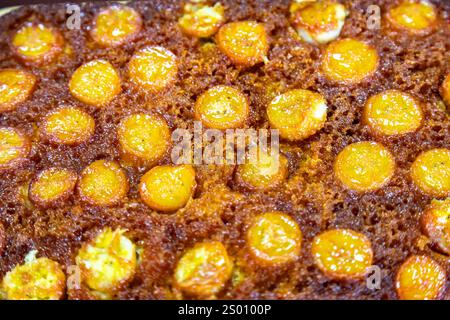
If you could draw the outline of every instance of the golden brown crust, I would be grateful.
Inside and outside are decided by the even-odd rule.
[[[0,222],[0,255],[4,254],[3,253],[3,251],[6,245],[6,233],[5,228],[2,222]]]

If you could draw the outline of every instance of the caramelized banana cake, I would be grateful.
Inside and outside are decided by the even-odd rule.
[[[119,3],[93,2],[80,5],[80,20],[66,13],[66,4],[24,6],[0,17],[0,262],[1,298],[12,299],[450,299],[450,2],[443,0],[325,0],[321,1],[283,0],[154,0]],[[262,162],[239,164],[174,164],[170,156],[175,144],[171,136],[177,128],[193,132],[196,123],[201,123],[203,130],[257,129],[278,130],[280,137],[279,157],[266,156]]]

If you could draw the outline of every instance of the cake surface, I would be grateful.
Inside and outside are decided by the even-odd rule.
[[[415,25],[397,19],[393,7],[402,1],[373,0],[339,1],[348,10],[343,26],[337,23],[338,39],[327,41],[317,33],[307,42],[293,19],[291,0],[225,0],[206,2],[213,11],[212,26],[192,31],[193,18],[186,15],[185,1],[157,0],[126,3],[134,11],[115,12],[111,3],[94,2],[81,5],[81,29],[68,30],[65,4],[24,6],[0,18],[0,83],[19,83],[20,94],[12,98],[0,98],[0,142],[0,192],[0,278],[11,280],[18,273],[49,263],[54,274],[56,297],[43,289],[35,294],[41,298],[88,299],[170,299],[189,298],[248,299],[392,299],[405,298],[436,298],[450,300],[450,231],[448,199],[450,195],[450,110],[448,86],[450,67],[450,1],[431,1],[435,16],[426,9]],[[194,130],[194,122],[202,120],[205,127],[223,130],[229,128],[281,129],[282,173],[255,166],[196,164],[172,171],[170,132],[180,129]],[[381,269],[381,282],[378,290],[366,286],[366,264],[353,265],[338,275],[317,262],[318,239],[334,229],[348,230],[343,246],[360,245],[367,262]],[[301,114],[298,121],[283,118],[282,108],[293,108],[289,101],[274,103],[276,98],[287,93],[314,95],[320,117],[313,120],[311,114]],[[408,103],[409,113],[396,122],[383,123],[382,93],[399,92],[394,103]],[[399,282],[408,280],[408,267],[421,270],[436,278],[431,289],[420,294],[409,287],[398,290]],[[361,48],[369,64],[355,63],[355,70],[343,70],[330,49]],[[197,101],[216,98],[227,85],[228,95],[239,100],[226,122],[212,118],[221,112],[219,101],[208,115],[205,110],[213,103]],[[248,50],[227,47],[237,21],[250,21],[241,31],[253,33]],[[367,8],[374,3],[381,8],[381,26],[377,30],[367,26]],[[122,36],[96,25],[114,18],[124,23]],[[377,156],[357,157],[350,153],[364,142],[364,153],[378,147]],[[27,32],[42,32],[32,37],[44,52],[27,47]],[[3,279],[3,297],[20,297]],[[69,284],[75,265],[81,273],[81,283]],[[151,141],[152,146],[140,150],[139,139]],[[88,267],[109,262],[110,270]],[[270,247],[258,244],[267,232]],[[293,249],[277,250],[277,245],[285,247],[294,242]],[[363,177],[356,168],[372,172]],[[413,263],[428,263],[422,269]],[[22,28],[39,26],[39,31]],[[336,262],[346,267],[346,260]],[[59,279],[65,275],[66,285]]]

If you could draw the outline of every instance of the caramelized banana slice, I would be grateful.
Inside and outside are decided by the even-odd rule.
[[[29,138],[24,135],[16,129],[8,127],[0,127],[0,171],[7,169],[13,169],[22,163],[28,156],[30,152],[31,148],[31,144]]]
[[[82,280],[93,290],[98,291],[104,295],[108,296],[114,294],[120,285],[128,281],[134,276],[137,264],[136,245],[124,234],[127,230],[117,229],[113,231],[108,227],[99,233],[93,240],[83,245],[80,249],[76,258],[76,264],[81,270]]]
[[[128,75],[131,82],[147,91],[154,92],[158,92],[167,87],[175,81],[178,71],[177,57],[170,51],[162,47],[153,46],[155,47],[147,47],[136,52],[131,59],[128,65]]]
[[[386,135],[400,135],[415,131],[422,125],[423,116],[421,108],[418,102],[409,94],[396,90],[389,90],[371,97],[366,103],[363,116],[363,121],[368,124],[371,130],[379,134]]]
[[[441,92],[441,95],[444,101],[447,105],[449,108],[450,106],[450,74],[448,74],[444,80],[442,84],[440,92]]]
[[[347,229],[336,229],[324,232],[315,237],[312,244],[311,251],[316,265],[323,273],[329,277],[337,279],[356,279],[364,277],[372,263],[373,253],[370,240],[363,234]]]
[[[250,67],[256,64],[267,60],[267,55],[269,48],[269,46],[265,29],[264,24],[251,21],[243,21],[239,22],[231,22],[221,27],[217,35],[217,41],[219,49],[226,55],[227,55],[234,64]]]
[[[280,212],[270,212],[258,216],[250,227],[247,232],[247,243],[251,253],[255,259],[262,263],[271,265],[280,264],[295,260],[299,255],[301,247],[302,238],[302,234],[298,225],[292,218],[285,214]]]
[[[69,107],[65,107],[59,108],[51,112],[46,116],[40,129],[40,134],[43,139],[57,144],[74,145],[88,141],[94,133],[95,129],[95,120],[86,112],[79,108],[67,106]]]
[[[64,201],[72,195],[77,181],[77,174],[71,170],[59,168],[50,168],[42,171],[33,179],[29,187],[29,192],[28,192],[30,200],[35,204],[45,208],[53,206]]]
[[[345,22],[345,19],[348,13],[344,5],[330,1],[316,1],[305,5],[304,7],[294,11],[292,19],[297,32],[302,39],[309,43],[316,44],[323,44],[335,40],[339,35]]]
[[[255,162],[247,162],[241,165],[239,165],[236,173],[238,182],[246,187],[250,189],[257,189],[261,190],[275,188],[285,181],[288,175],[288,159],[283,155],[279,153],[278,158],[269,151],[261,153],[259,149],[257,151],[257,158]]]
[[[302,140],[318,132],[325,124],[327,117],[327,107],[326,100],[319,94],[308,90],[294,89],[280,95],[273,99],[267,109],[267,113],[270,125],[274,128],[279,130],[282,138],[289,140]]]
[[[350,85],[359,83],[374,74],[378,67],[379,59],[377,51],[366,43],[353,39],[341,39],[333,42],[329,44],[323,55],[321,63],[321,71],[327,79],[333,82]]]
[[[423,192],[432,196],[441,197],[445,197],[450,196],[450,149],[439,148],[437,149],[432,149],[422,153],[418,156],[412,165],[411,170],[411,177],[414,182]]]
[[[52,62],[63,50],[64,40],[59,31],[51,27],[48,27],[43,24],[27,23],[17,31],[13,37],[12,41],[13,49],[17,56],[25,62],[36,65],[43,65]]]
[[[132,8],[125,6],[113,5],[99,12],[95,19],[94,26],[91,32],[92,38],[99,44],[104,47],[112,47],[119,46],[132,39],[139,33],[142,27],[142,19],[139,13]]]
[[[168,212],[177,210],[185,206],[188,201],[191,197],[196,187],[195,172],[194,168],[189,165],[183,165],[179,166],[157,166],[148,171],[141,179],[139,186],[140,195],[143,202],[153,209],[156,210]]]
[[[219,3],[217,3],[213,6],[209,6],[201,3],[191,4],[189,3],[184,6],[184,14],[178,21],[179,25],[184,33],[191,36],[202,38],[210,37],[216,33],[224,21],[224,7]]]
[[[101,59],[97,59],[84,64],[74,71],[69,83],[69,89],[72,95],[79,100],[89,105],[101,107],[112,101],[121,91],[121,84],[119,76],[117,72],[109,62]]]
[[[186,252],[179,261],[176,267],[174,277],[175,285],[188,294],[207,297],[218,293],[223,287],[226,282],[230,279],[232,271],[232,263],[223,244],[216,241],[212,241],[197,244]]]
[[[140,113],[128,116],[121,121],[118,127],[118,137],[122,159],[128,164],[135,165],[152,165],[163,157],[166,153],[170,145],[170,130],[165,120],[161,116]]]
[[[398,272],[396,278],[396,288],[398,296],[402,300],[427,300],[438,299],[445,289],[446,279],[446,274],[444,269],[436,262],[432,259],[426,256],[421,256],[415,255],[410,257],[403,263]]]
[[[63,295],[65,291],[65,275],[58,263],[47,258],[34,258],[37,252],[33,250],[25,257],[25,264],[17,266],[5,275],[2,285],[8,300],[59,300]]]
[[[437,14],[433,5],[427,1],[423,0],[406,0],[395,6],[390,9],[387,14],[387,19],[393,28],[408,32],[411,34],[426,34],[430,32],[436,24]]]
[[[195,109],[194,111],[196,119],[202,121],[203,124],[209,128],[219,129],[238,128],[243,126],[247,120],[249,115],[249,105],[246,96],[239,90],[229,86],[221,85],[209,89],[198,98],[195,104]]]
[[[84,169],[81,175],[81,178],[78,183],[78,191],[81,199],[91,205],[98,206],[110,206],[115,205],[123,201],[127,194],[129,186],[126,174],[122,168],[115,161],[97,160]]]
[[[432,200],[431,204],[427,207],[421,218],[421,225],[424,232],[437,247],[443,252],[450,255],[450,198],[446,198],[448,199],[442,201],[436,200]]]
[[[24,71],[13,69],[4,69],[0,71],[0,113],[11,111],[15,110],[19,104],[29,99],[35,87],[36,83],[36,77],[32,74]]]
[[[394,174],[395,166],[395,161],[391,153],[382,145],[378,143],[365,141],[351,144],[344,148],[337,156],[334,166],[334,172],[338,179],[348,188],[356,191],[363,192],[373,191],[380,188],[388,182]]]

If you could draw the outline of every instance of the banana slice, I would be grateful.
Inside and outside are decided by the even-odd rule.
[[[153,47],[147,47],[140,50],[133,55],[128,65],[128,76],[131,82],[138,87],[153,93],[161,91],[166,88],[175,81],[178,71],[178,66],[177,57],[170,51],[162,47],[155,46]]]
[[[67,107],[62,107],[50,112],[44,119],[40,129],[40,134],[42,139],[56,144],[75,145],[88,141],[93,136],[95,129],[95,119],[87,113],[81,109],[76,107],[66,106]]]
[[[411,34],[422,35],[429,33],[436,25],[437,15],[435,8],[430,2],[423,0],[406,0],[395,6],[390,9],[387,14],[386,17],[392,28],[398,29],[404,31],[406,31]]]
[[[344,5],[330,1],[316,1],[314,2],[306,3],[303,7],[293,12],[292,17],[293,24],[299,35],[306,42],[313,44],[323,44],[337,39],[344,25],[346,17],[348,13]]]
[[[411,167],[411,176],[414,183],[425,193],[432,196],[441,197],[446,197],[450,196],[450,150],[445,148],[439,148],[435,149],[432,149],[422,153],[417,157]]]
[[[28,137],[27,137],[17,129],[8,127],[0,127],[0,170],[13,169],[20,165],[25,161],[29,154],[31,149],[31,143]]]
[[[197,243],[193,248],[187,250],[178,263],[175,270],[174,278],[175,286],[179,288],[184,292],[190,295],[205,297],[210,297],[219,292],[230,278],[232,273],[232,263],[225,248],[222,243],[216,241]]]
[[[58,300],[64,295],[65,291],[66,277],[60,265],[56,262],[47,258],[35,258],[37,251],[33,250],[25,257],[25,264],[17,266],[6,274],[2,283],[2,288],[6,293],[7,300]]]
[[[97,43],[104,47],[114,47],[119,46],[133,39],[140,31],[142,27],[142,19],[139,13],[130,7],[117,5],[113,5],[100,11],[96,17],[93,29],[91,31],[91,36]]]
[[[373,253],[370,240],[363,234],[347,229],[336,229],[324,232],[315,237],[311,247],[311,251],[317,266],[320,270],[330,278],[341,279],[358,279],[364,277],[368,271],[368,268],[372,265]]]
[[[351,144],[344,148],[337,156],[334,166],[334,172],[337,178],[348,188],[360,192],[367,192],[377,190],[386,184],[390,180],[394,173],[395,169],[395,161],[391,153],[381,144],[374,142],[365,141]]]
[[[37,24],[33,23],[26,23],[13,35],[12,42],[13,50],[18,57],[26,63],[37,65],[43,65],[52,62],[63,50],[64,44],[64,40],[59,31],[52,27],[48,27],[41,23]]]
[[[188,3],[184,7],[184,14],[178,21],[178,23],[184,33],[191,36],[202,38],[210,37],[216,33],[224,21],[224,8],[219,2],[212,6],[205,5],[201,3],[195,4]]]
[[[246,96],[239,90],[229,86],[221,85],[209,89],[198,98],[195,104],[195,118],[201,121],[207,128],[220,129],[239,128],[244,126],[249,116],[249,104]]]
[[[298,225],[290,216],[280,212],[270,212],[258,216],[248,230],[247,235],[247,241],[251,254],[255,259],[263,264],[273,265],[286,263],[295,260],[299,255],[301,247],[302,238],[302,234]]]
[[[234,64],[250,67],[258,63],[266,61],[269,48],[267,36],[264,24],[251,21],[242,21],[238,22],[233,22],[223,25],[218,32],[216,39],[220,50],[226,55],[227,55]]]
[[[295,89],[289,91],[274,98],[267,108],[267,113],[270,125],[274,128],[279,130],[282,138],[289,140],[302,140],[313,135],[322,129],[327,119],[327,107],[326,100],[319,94],[309,90]]]
[[[427,300],[438,299],[445,289],[446,279],[446,274],[444,269],[436,262],[432,259],[426,256],[415,255],[410,257],[403,263],[398,271],[395,284],[398,295],[401,300]]]
[[[60,168],[51,168],[40,171],[30,184],[28,193],[30,199],[34,204],[45,208],[52,207],[61,203],[69,198],[73,193],[77,180],[77,174],[71,170]]]
[[[78,184],[78,192],[82,200],[91,205],[98,206],[111,206],[116,205],[122,202],[128,193],[129,185],[125,171],[114,161],[101,160],[97,160],[84,169]]]
[[[189,165],[182,165],[180,166],[157,166],[148,171],[141,179],[139,186],[140,195],[143,202],[153,209],[166,212],[174,211],[185,206],[186,204],[191,198],[196,187],[195,172],[194,168]]]
[[[29,99],[31,96],[36,84],[36,77],[32,74],[21,70],[13,69],[4,69],[0,71],[0,114],[4,112],[11,111],[15,110],[19,104]]]
[[[323,55],[321,63],[321,71],[326,78],[333,82],[350,85],[359,83],[368,78],[376,72],[379,62],[379,57],[376,49],[361,41],[348,38],[347,39],[337,40],[329,44]]]
[[[396,90],[389,90],[371,97],[369,99],[366,104],[364,109],[363,120],[373,132],[383,135],[400,135],[416,131],[421,126],[423,119],[423,114],[419,103],[409,94]]]
[[[450,255],[450,197],[442,201],[436,200],[432,200],[431,204],[426,208],[421,218],[421,225],[424,232],[429,238],[433,244],[435,244],[441,251]]]
[[[122,159],[128,164],[138,166],[142,165],[147,166],[151,165],[160,160],[166,153],[170,145],[170,130],[166,122],[162,117],[155,115],[139,113],[125,117],[120,123],[117,130],[120,149]]]
[[[285,181],[288,175],[288,160],[284,155],[280,154],[277,157],[269,152],[271,151],[263,152],[256,150],[258,156],[255,162],[251,162],[249,161],[243,164],[239,165],[236,172],[237,180],[240,184],[251,190],[255,189],[260,190],[265,190],[275,188],[279,186]]]
[[[136,246],[125,234],[125,230],[121,229],[111,230],[110,228],[106,228],[99,233],[93,240],[83,245],[80,249],[76,257],[76,264],[81,270],[82,279],[88,286],[91,289],[98,292],[100,297],[106,297],[110,298],[120,286],[128,281],[134,276],[137,265],[137,259]]]
[[[121,84],[119,76],[116,70],[108,61],[101,59],[97,59],[84,64],[74,71],[69,83],[69,89],[72,95],[80,101],[92,106],[101,107],[106,105],[112,101],[121,91]]]

